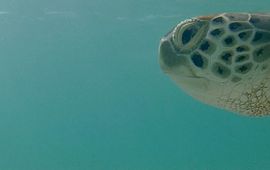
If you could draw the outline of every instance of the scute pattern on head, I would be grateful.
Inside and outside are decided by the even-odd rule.
[[[198,17],[192,20],[182,22],[175,27],[172,32],[162,38],[160,46],[160,63],[163,70],[179,84],[179,86],[189,94],[205,103],[232,111],[249,115],[270,115],[270,18],[270,14],[228,13],[215,15]],[[202,89],[198,88],[201,85],[207,88]],[[169,60],[171,64],[166,64]]]

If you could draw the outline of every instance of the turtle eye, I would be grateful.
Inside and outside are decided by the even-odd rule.
[[[182,44],[184,45],[190,42],[191,39],[195,36],[198,31],[199,30],[195,27],[190,27],[192,28],[187,28],[182,34]]]
[[[207,30],[207,23],[205,22],[200,21],[196,20],[197,21],[191,21],[182,23],[178,25],[175,29],[173,33],[173,42],[177,48],[179,48],[180,51],[188,51],[197,46],[199,41],[202,40],[202,39],[205,34]]]

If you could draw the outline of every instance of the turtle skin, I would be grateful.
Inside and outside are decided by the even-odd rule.
[[[179,23],[161,39],[159,47],[159,61],[161,69],[179,85],[181,89],[193,97],[207,104],[220,108],[245,115],[256,116],[270,115],[270,14],[264,13],[223,13],[207,16],[201,16],[188,19]]]

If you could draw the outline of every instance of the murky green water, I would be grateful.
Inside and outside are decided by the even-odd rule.
[[[157,62],[157,49],[160,37],[181,20],[198,15],[232,11],[249,11],[266,12],[270,10],[270,2],[266,0],[228,0],[224,1],[212,0],[176,0],[172,1],[152,0],[65,0],[44,1],[32,0],[2,0],[0,4],[0,142],[0,169],[7,170],[265,170],[270,169],[270,118],[254,118],[244,117],[204,105],[189,97],[162,73]]]

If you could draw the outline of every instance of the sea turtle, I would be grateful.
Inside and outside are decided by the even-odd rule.
[[[205,103],[234,112],[257,116],[270,115],[270,14],[256,13],[223,13],[209,16],[201,16],[186,20],[181,22],[161,39],[159,47],[159,62],[162,70],[172,78],[182,89],[195,98]]]

